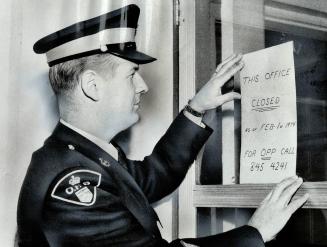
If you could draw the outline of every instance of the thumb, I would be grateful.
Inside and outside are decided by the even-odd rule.
[[[230,101],[234,100],[235,99],[241,99],[241,95],[239,93],[233,92],[229,92],[231,93],[228,93],[218,96],[218,106]]]

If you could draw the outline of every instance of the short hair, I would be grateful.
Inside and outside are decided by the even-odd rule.
[[[106,77],[109,75],[114,76],[119,63],[115,56],[108,54],[97,54],[72,60],[57,64],[49,68],[49,78],[51,86],[55,94],[57,95],[74,90],[77,86],[79,82],[79,77],[85,70],[90,69],[97,71],[102,76]]]

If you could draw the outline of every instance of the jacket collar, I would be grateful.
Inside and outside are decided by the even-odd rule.
[[[117,148],[111,143],[106,142],[106,141],[99,138],[85,131],[80,129],[73,125],[67,122],[62,119],[60,119],[60,123],[71,129],[95,144],[109,154],[117,161],[119,156]]]

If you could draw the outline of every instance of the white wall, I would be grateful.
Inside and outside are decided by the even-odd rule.
[[[32,48],[35,41],[44,36],[76,21],[93,17],[106,11],[133,2],[138,4],[141,8],[141,13],[137,41],[140,49],[158,58],[157,62],[141,67],[141,73],[149,86],[150,92],[144,97],[144,101],[141,106],[142,121],[132,129],[129,157],[140,158],[151,152],[154,144],[164,132],[173,118],[173,88],[172,59],[173,55],[172,32],[173,10],[172,1],[162,0],[132,0],[128,1],[118,0],[72,0],[68,1],[36,0],[1,0],[2,6],[0,10],[0,26],[2,33],[0,37],[0,68],[1,76],[0,105],[0,134],[2,138],[0,145],[0,192],[2,196],[0,200],[0,236],[1,246],[13,246],[14,236],[16,229],[16,210],[18,195],[32,152],[41,146],[44,140],[51,132],[57,120],[57,114],[55,98],[48,84],[47,73],[48,69],[44,55],[35,55]],[[157,208],[164,227],[162,231],[164,237],[170,240],[172,230],[171,221],[172,203],[168,200]]]

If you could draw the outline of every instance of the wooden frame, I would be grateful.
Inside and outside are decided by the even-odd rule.
[[[179,2],[180,6],[179,29],[179,110],[182,110],[187,103],[189,99],[193,97],[195,93],[195,15],[195,1],[182,0]],[[192,189],[195,184],[195,166],[193,165],[188,172],[188,173],[178,191],[179,195],[178,202],[179,212],[178,210],[179,221],[178,234],[179,238],[188,237],[196,237],[196,208],[194,208],[192,204],[193,198],[193,193]]]
[[[267,0],[264,7],[266,28],[273,30],[284,30],[287,32],[291,25],[292,29],[292,33],[306,36],[309,29],[311,37],[322,40],[327,40],[326,34],[327,30],[327,14],[326,10],[327,2],[323,0],[308,1],[298,0],[295,5],[293,0]]]
[[[193,205],[196,207],[205,207],[228,208],[255,208],[259,206],[261,202],[276,184],[240,184],[236,185],[196,185],[193,192],[194,196]],[[309,209],[327,209],[327,182],[307,182],[303,184],[294,197],[297,198],[309,192],[310,198],[303,207]]]

